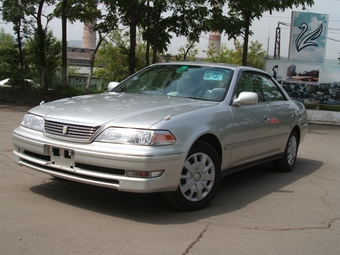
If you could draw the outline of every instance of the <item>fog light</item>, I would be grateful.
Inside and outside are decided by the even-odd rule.
[[[145,178],[153,178],[162,176],[164,172],[164,170],[159,170],[161,171],[127,171],[127,175],[128,177]]]

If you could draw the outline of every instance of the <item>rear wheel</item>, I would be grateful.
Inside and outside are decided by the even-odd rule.
[[[184,164],[181,174],[179,185],[176,191],[164,193],[162,195],[170,205],[182,210],[199,210],[208,205],[215,195],[218,188],[221,176],[221,170],[219,157],[213,147],[207,143],[202,141],[197,141],[189,152]]]
[[[293,170],[296,161],[298,148],[298,139],[296,131],[293,130],[290,135],[287,143],[283,157],[281,159],[274,162],[279,171],[284,172],[289,172]]]

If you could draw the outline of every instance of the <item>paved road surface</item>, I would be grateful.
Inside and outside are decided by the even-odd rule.
[[[37,255],[74,254],[172,254],[176,255],[187,254],[280,254],[309,254],[340,254],[340,169],[339,164],[340,126],[311,125],[305,141],[300,147],[299,156],[295,169],[292,173],[278,173],[270,164],[246,170],[226,177],[222,182],[217,195],[208,208],[194,212],[179,212],[171,209],[155,194],[132,194],[55,179],[26,168],[17,166],[11,159],[12,155],[11,132],[20,122],[22,117],[27,109],[20,107],[11,108],[0,105],[0,255],[31,254]]]

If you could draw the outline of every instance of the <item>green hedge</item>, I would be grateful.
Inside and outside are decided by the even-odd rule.
[[[318,105],[314,104],[304,104],[307,110],[308,109],[313,110],[317,110],[334,111],[340,111],[340,105],[333,105],[317,104]]]

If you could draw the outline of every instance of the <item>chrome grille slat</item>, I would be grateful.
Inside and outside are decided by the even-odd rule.
[[[100,126],[92,126],[78,125],[72,124],[53,121],[49,120],[45,120],[45,133],[48,134],[68,138],[84,140],[90,140],[93,136],[98,130]],[[67,131],[64,135],[63,131],[64,127],[67,127]]]

